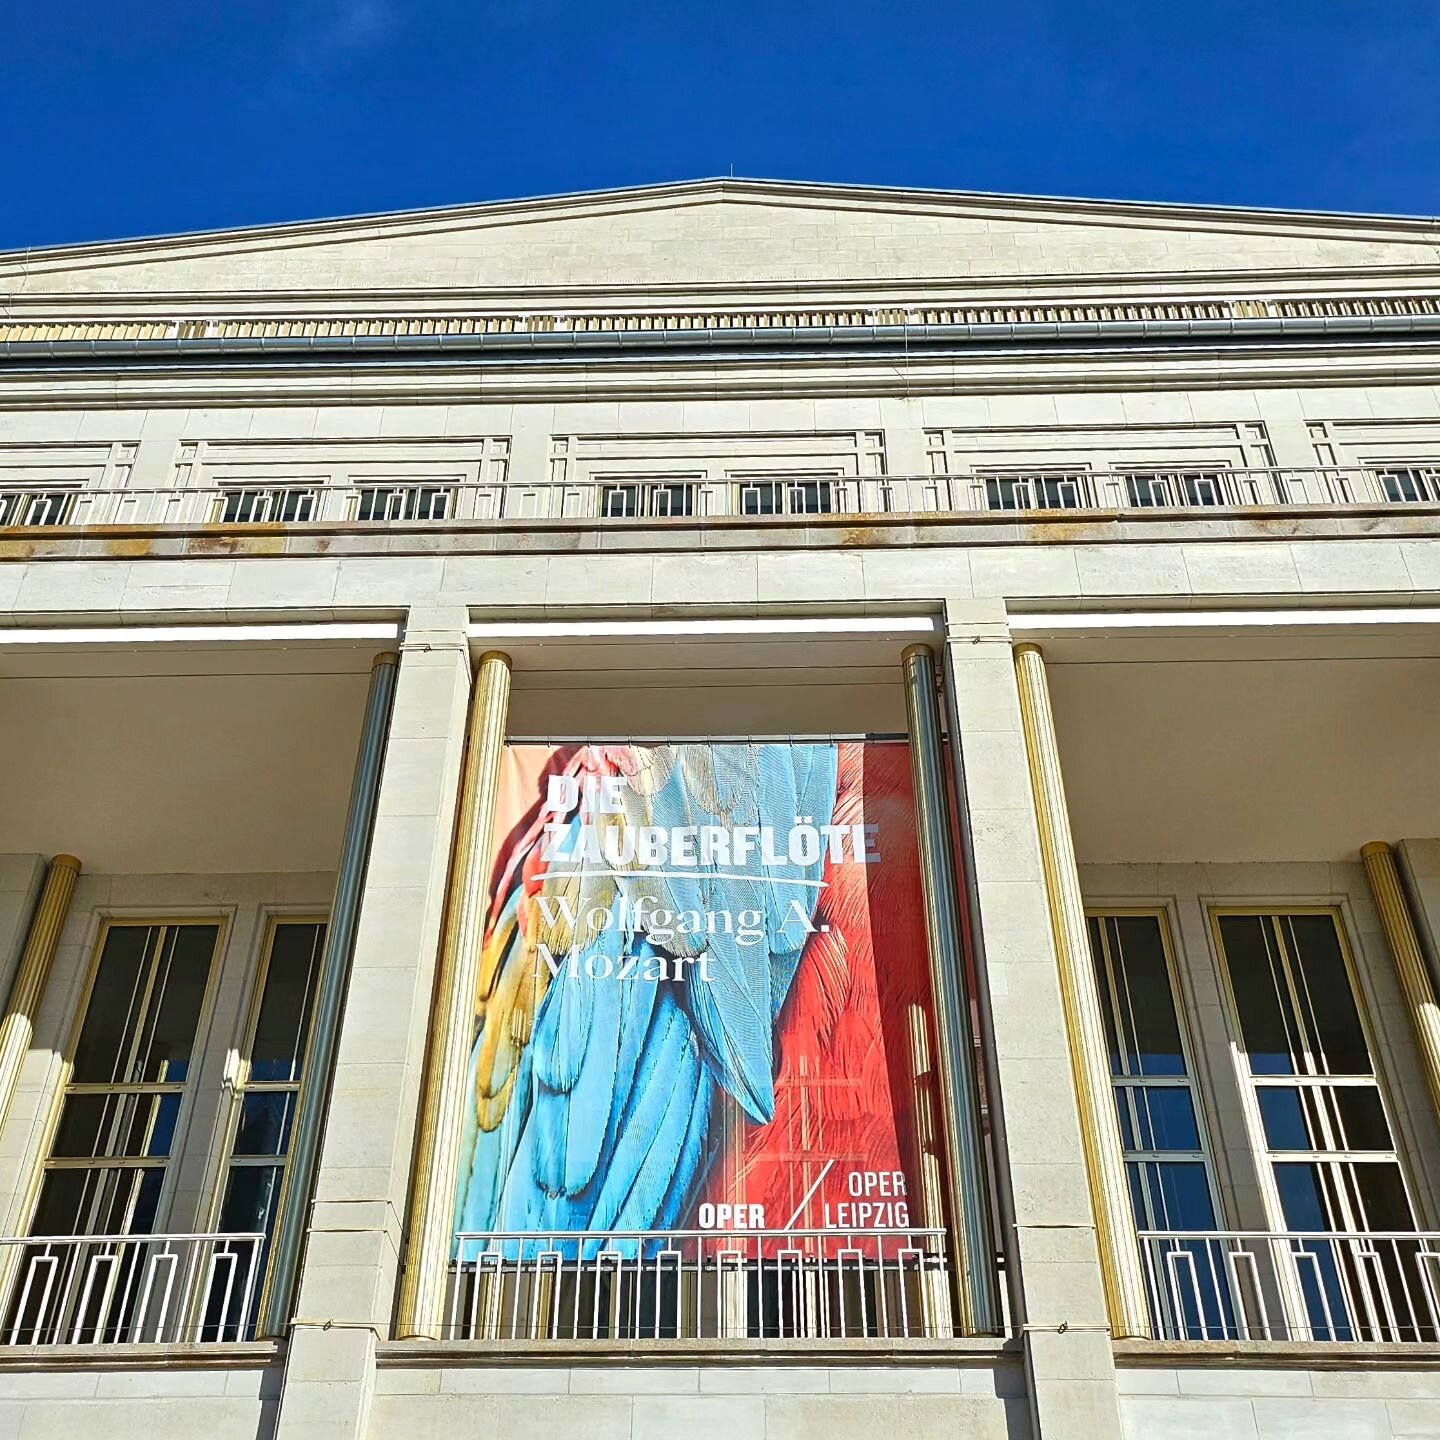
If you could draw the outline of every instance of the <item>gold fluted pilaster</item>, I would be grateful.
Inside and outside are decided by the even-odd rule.
[[[397,1337],[403,1339],[440,1339],[447,1274],[453,1246],[455,1207],[466,1083],[475,1021],[481,948],[489,898],[488,887],[497,785],[505,735],[511,672],[510,656],[492,650],[482,656],[471,699],[464,770],[448,890],[445,926],[431,1012],[431,1027],[411,1193],[408,1243],[397,1321]]]
[[[1373,842],[1364,846],[1360,853],[1386,936],[1416,1037],[1418,1055],[1436,1113],[1440,1116],[1440,1008],[1424,958],[1416,926],[1402,886],[1392,848],[1385,842]]]
[[[1116,1337],[1144,1337],[1150,1332],[1145,1286],[1113,1097],[1107,1045],[1094,973],[1043,656],[1036,645],[1017,646],[1015,660],[1021,712],[1033,792],[1073,1070],[1111,1329]]]
[[[74,856],[61,854],[50,861],[0,1027],[0,1123],[8,1113],[33,1033],[35,1016],[43,994],[81,864]]]

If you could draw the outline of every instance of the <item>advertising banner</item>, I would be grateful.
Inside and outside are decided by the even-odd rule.
[[[466,1235],[706,1231],[861,1231],[924,1226],[916,1145],[916,1032],[927,1034],[931,1005],[908,747],[901,742],[510,745],[504,759],[455,1227]]]

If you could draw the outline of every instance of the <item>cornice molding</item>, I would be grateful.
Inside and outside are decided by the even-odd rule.
[[[977,345],[949,350],[905,351],[902,345],[784,354],[772,349],[707,350],[695,353],[613,352],[438,354],[427,356],[400,350],[389,356],[296,355],[287,361],[274,354],[187,359],[174,351],[164,363],[142,363],[137,356],[60,364],[14,360],[0,372],[0,410],[300,404],[509,403],[782,398],[876,398],[1098,390],[1186,390],[1440,383],[1440,337],[1398,335],[1370,345],[1333,339],[1146,345],[1118,343]]]

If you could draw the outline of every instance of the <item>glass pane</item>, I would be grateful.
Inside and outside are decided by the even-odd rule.
[[[1312,1140],[1303,1105],[1300,1091],[1296,1088],[1264,1086],[1256,1089],[1267,1144],[1273,1150],[1309,1150],[1317,1148]]]
[[[1014,480],[987,480],[985,484],[987,508],[992,510],[1001,509],[1017,509],[1022,507],[1021,484]]]
[[[652,487],[650,498],[651,515],[662,516],[689,516],[693,514],[694,502],[694,487],[687,484],[667,484]]]
[[[1277,951],[1267,916],[1225,915],[1219,921],[1223,950],[1235,999],[1242,1039],[1253,1074],[1295,1074],[1294,1054],[1296,1047],[1291,1010]]]
[[[637,514],[637,498],[635,486],[610,485],[605,487],[602,493],[602,514],[607,517],[622,518],[631,518]]]
[[[1318,1054],[1316,1058],[1322,1074],[1368,1075],[1374,1072],[1334,920],[1329,915],[1296,915],[1286,917],[1286,925],[1293,942],[1297,971],[1296,984]]]
[[[1295,1231],[1324,1232],[1334,1229],[1331,1218],[1332,1210],[1322,1185],[1320,1164],[1310,1162],[1302,1163],[1287,1162],[1274,1165],[1275,1175],[1287,1229]]]
[[[1120,1012],[1118,1024],[1131,1074],[1174,1076],[1186,1074],[1179,1028],[1158,916],[1120,916],[1107,918]]]
[[[1395,1147],[1388,1122],[1378,1090],[1368,1087],[1338,1086],[1333,1089],[1334,1102],[1339,1115],[1342,1132],[1342,1148],[1357,1151],[1371,1150],[1394,1151]]]
[[[235,1166],[230,1170],[220,1216],[220,1231],[228,1233],[261,1232],[268,1233],[274,1220],[284,1172],[282,1166]]]
[[[260,1091],[248,1094],[243,1098],[233,1151],[238,1156],[286,1155],[295,1113],[297,1094],[290,1091]]]
[[[116,1081],[129,1048],[138,1010],[143,1001],[147,953],[158,932],[153,927],[116,925],[108,929],[76,1049],[72,1075],[73,1083],[106,1083]]]
[[[1367,1229],[1373,1231],[1413,1231],[1415,1222],[1398,1164],[1365,1162],[1352,1166],[1363,1212],[1361,1223]]]
[[[304,1046],[313,1007],[326,926],[322,924],[283,923],[275,926],[251,1055],[250,1079],[257,1082],[289,1082],[298,1080],[304,1060]]]
[[[1142,475],[1134,475],[1126,478],[1128,504],[1135,508],[1150,508],[1166,504],[1163,480],[1156,476]]]
[[[145,1028],[131,1079],[136,1082],[182,1082],[187,1078],[200,1014],[218,935],[217,926],[190,925],[170,927],[159,961]]]
[[[108,1234],[152,1233],[164,1176],[163,1167],[158,1167],[114,1169],[54,1170],[46,1173],[31,1230],[31,1235]]]
[[[1150,1167],[1154,1175],[1155,1189],[1152,1199],[1156,1213],[1157,1228],[1172,1230],[1205,1230],[1213,1228],[1215,1219],[1208,1178],[1204,1164],[1200,1162],[1162,1162]]]
[[[778,513],[780,502],[779,485],[772,483],[758,483],[746,482],[741,485],[741,513],[748,515],[769,515]]]
[[[1152,1086],[1135,1089],[1140,1122],[1139,1148],[1157,1151],[1169,1150],[1195,1152],[1201,1148],[1193,1100],[1188,1088],[1177,1086]]]
[[[1137,1143],[1134,1124],[1131,1111],[1131,1087],[1117,1085],[1113,1088],[1121,1139],[1122,1148],[1128,1152],[1141,1148]]]
[[[181,1103],[181,1095],[124,1094],[120,1095],[70,1095],[65,1102],[51,1155],[58,1158],[93,1158],[111,1156],[164,1158],[170,1153]]]
[[[1110,984],[1102,948],[1102,922],[1100,917],[1091,916],[1086,918],[1090,949],[1105,1032],[1112,1076],[1120,1076],[1126,1073],[1121,1061],[1120,1045],[1116,1027],[1115,1009],[1110,992]]]

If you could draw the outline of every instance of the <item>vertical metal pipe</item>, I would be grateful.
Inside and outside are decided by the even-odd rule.
[[[981,1055],[987,1098],[994,1165],[992,1169],[1001,1232],[1000,1247],[1004,1257],[1010,1327],[1017,1332],[1025,1323],[1025,1302],[1017,1240],[1015,1201],[1006,1158],[1009,1154],[993,1011],[975,861],[975,850],[957,695],[957,676],[947,645],[942,686],[961,855],[961,887],[976,978],[976,1005],[981,1043]]]
[[[1403,892],[1393,850],[1385,842],[1372,842],[1361,848],[1361,857],[1387,939],[1416,1038],[1418,1056],[1436,1114],[1440,1117],[1440,1007],[1425,962],[1417,930]]]
[[[1116,1337],[1143,1337],[1149,1334],[1148,1304],[1113,1093],[1108,1050],[1090,948],[1043,656],[1036,645],[1017,646],[1015,660],[1021,710],[1083,1140],[1095,1219],[1100,1261],[1112,1331]]]
[[[35,1015],[40,1005],[81,864],[75,857],[63,854],[52,858],[39,896],[0,1027],[0,1124],[9,1111],[33,1034]]]
[[[399,663],[398,653],[386,652],[375,656],[345,825],[335,891],[328,923],[303,1084],[280,1201],[259,1330],[262,1335],[281,1336],[288,1330],[306,1235],[325,1119],[328,1114],[340,1022],[348,987]]]
[[[453,1242],[462,1122],[475,1023],[481,947],[489,897],[492,831],[511,680],[511,659],[499,651],[482,655],[472,697],[461,798],[449,883],[444,937],[431,1010],[431,1028],[411,1193],[409,1234],[396,1327],[397,1339],[439,1339],[444,1317],[446,1283]]]
[[[942,1107],[945,1150],[957,1253],[955,1292],[957,1328],[959,1334],[995,1334],[1000,1324],[976,1075],[952,855],[952,835],[947,802],[934,657],[928,645],[912,645],[902,655],[919,839],[919,854],[936,1014],[936,1026],[942,1082],[938,1087]]]

